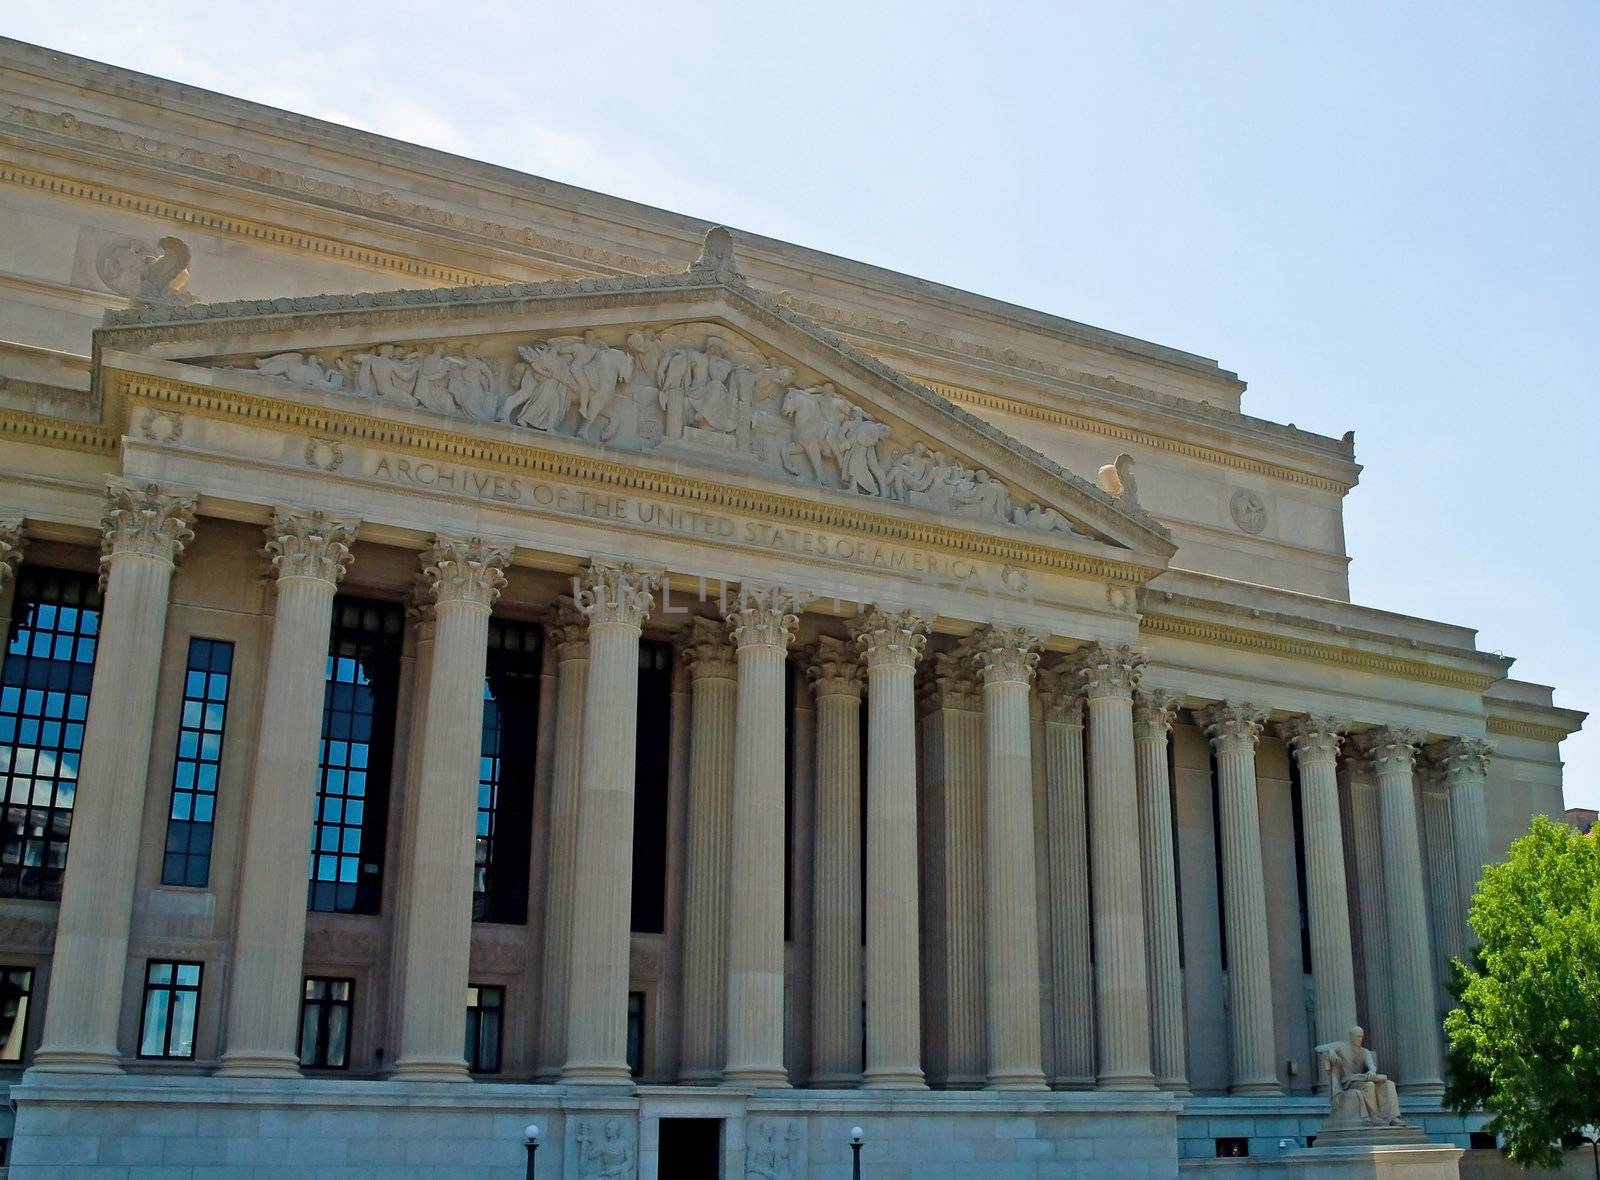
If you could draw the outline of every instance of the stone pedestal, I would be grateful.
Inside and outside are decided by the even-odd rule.
[[[1451,1145],[1426,1143],[1397,1143],[1370,1145],[1323,1146],[1320,1136],[1317,1145],[1282,1157],[1273,1173],[1294,1180],[1458,1180],[1462,1149]]]

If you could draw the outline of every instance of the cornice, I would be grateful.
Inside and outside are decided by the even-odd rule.
[[[118,448],[118,434],[104,425],[77,422],[67,419],[24,411],[0,408],[0,438],[11,438],[55,448],[115,456]]]
[[[1572,726],[1540,723],[1490,714],[1486,719],[1485,726],[1487,733],[1503,736],[1519,737],[1536,741],[1558,743],[1577,731],[1581,726],[1581,720]]]
[[[1152,566],[931,523],[909,521],[888,514],[622,462],[597,455],[578,454],[403,422],[387,421],[359,413],[113,370],[107,373],[106,392],[112,422],[126,418],[128,402],[136,399],[169,404],[187,413],[220,420],[242,420],[331,439],[347,439],[400,453],[424,455],[537,477],[571,481],[607,490],[665,497],[728,511],[851,533],[902,545],[920,545],[1001,563],[1018,564],[1139,585],[1159,571]],[[115,452],[115,432],[107,430],[111,452]]]
[[[1445,666],[1423,660],[1366,651],[1346,646],[1204,620],[1159,613],[1145,613],[1141,618],[1140,635],[1160,636],[1342,666],[1381,675],[1481,692],[1504,677],[1504,672]],[[1298,626],[1315,626],[1309,620],[1291,620]],[[1472,654],[1456,652],[1456,658]]]

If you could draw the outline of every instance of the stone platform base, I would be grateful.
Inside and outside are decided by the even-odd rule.
[[[864,1130],[863,1173],[878,1180],[1176,1180],[1179,1099],[1168,1094],[839,1091],[664,1087],[597,1087],[315,1079],[279,1081],[167,1075],[32,1075],[10,1090],[16,1111],[9,1180],[244,1180],[251,1177],[370,1180],[410,1177],[522,1180],[525,1166],[524,1127],[535,1122],[543,1134],[537,1160],[539,1180],[615,1175],[627,1180],[683,1177],[663,1155],[663,1123],[674,1118],[718,1119],[722,1176],[791,1180],[848,1180],[851,1127]]]
[[[1456,1146],[1424,1143],[1350,1147],[1315,1147],[1290,1154],[1282,1160],[1283,1168],[1278,1174],[1289,1180],[1457,1180],[1462,1149]]]

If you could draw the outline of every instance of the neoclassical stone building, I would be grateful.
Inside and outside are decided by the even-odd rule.
[[[858,1125],[872,1176],[1237,1176],[1317,1130],[1328,1104],[1314,1049],[1360,1021],[1412,1120],[1465,1148],[1477,1126],[1440,1110],[1445,965],[1471,942],[1464,909],[1479,873],[1537,813],[1562,814],[1559,742],[1582,722],[1462,628],[1349,603],[1340,505],[1359,475],[1353,443],[1244,414],[1241,380],[1207,359],[801,248],[14,42],[0,42],[0,609],[8,625],[0,698],[0,975],[14,1176],[227,1175],[522,1174],[524,1125],[541,1126],[540,1175],[842,1177]]]

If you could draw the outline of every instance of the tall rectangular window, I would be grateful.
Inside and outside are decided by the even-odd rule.
[[[396,604],[339,596],[335,601],[326,679],[319,780],[310,864],[308,907],[314,911],[376,914],[379,910],[402,636],[403,613]]]
[[[23,1058],[26,1040],[34,974],[31,968],[7,966],[0,966],[0,1062],[20,1062]]]
[[[18,572],[4,662],[0,670],[0,789],[4,802],[3,830],[0,834],[0,896],[59,900],[66,856],[99,630],[101,597],[93,574],[24,566]]]
[[[537,748],[541,631],[537,625],[492,618],[488,632],[484,708],[478,790],[473,918],[482,921],[517,924],[526,922],[534,772]]]
[[[299,1055],[300,1066],[308,1068],[344,1069],[348,1066],[354,981],[348,978],[309,976],[304,978]]]
[[[641,992],[629,992],[626,1013],[626,1039],[625,1043],[626,1061],[632,1076],[639,1077],[643,1071],[645,1024],[645,994]]]
[[[640,643],[636,724],[635,800],[633,839],[633,867],[631,885],[631,930],[643,933],[659,933],[664,930],[671,694],[673,671],[673,653],[671,643],[647,640]]]
[[[194,1038],[203,965],[192,962],[152,960],[147,963],[138,1055],[142,1058],[191,1059],[195,1056]]]
[[[476,1073],[498,1073],[501,1066],[501,1043],[504,1006],[504,989],[500,987],[472,985],[467,989],[467,1015],[465,1056],[469,1069]]]
[[[162,884],[204,888],[209,878],[216,795],[234,648],[234,643],[195,637],[189,643],[162,874]]]

